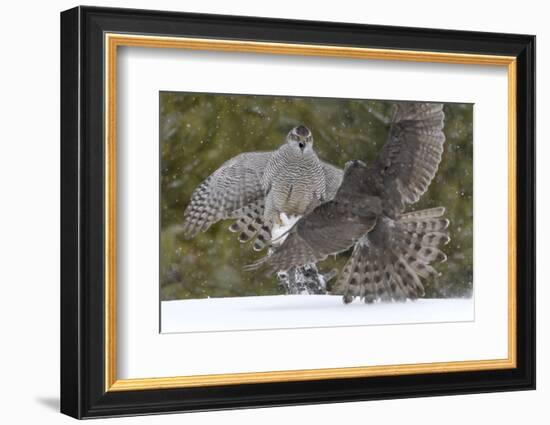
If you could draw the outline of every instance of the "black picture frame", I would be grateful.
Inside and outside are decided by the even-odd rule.
[[[61,413],[80,418],[305,404],[535,389],[535,37],[530,35],[490,33],[305,21],[123,9],[77,7],[61,13]],[[104,156],[104,36],[106,32],[129,33],[305,44],[513,56],[517,58],[517,343],[517,367],[512,369],[321,380],[112,392],[105,391],[104,286],[105,255],[104,212],[105,169]]]

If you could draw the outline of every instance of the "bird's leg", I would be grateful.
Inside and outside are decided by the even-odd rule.
[[[287,294],[301,294],[305,295],[314,294],[327,294],[327,282],[335,276],[334,270],[326,274],[323,274],[319,272],[315,264],[308,264],[300,267],[293,267],[286,271],[281,271],[277,273],[277,276],[281,285]]]
[[[294,271],[294,267],[286,271],[278,271],[277,276],[279,283],[282,287],[286,294],[296,294],[300,293],[296,291],[295,275]]]
[[[293,295],[300,294],[307,294],[302,273],[300,271],[301,268],[297,267],[292,267],[285,271],[279,271],[277,275],[280,284],[283,288],[287,294]]]

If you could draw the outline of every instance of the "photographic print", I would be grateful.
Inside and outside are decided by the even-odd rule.
[[[160,92],[160,288],[162,332],[182,332],[445,322],[473,320],[473,104],[243,95],[204,93]]]

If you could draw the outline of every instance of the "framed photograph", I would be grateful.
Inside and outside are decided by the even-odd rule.
[[[61,13],[61,189],[62,193],[61,366],[61,412],[81,418],[531,389],[535,389],[535,118],[535,36],[86,7],[78,7]]]

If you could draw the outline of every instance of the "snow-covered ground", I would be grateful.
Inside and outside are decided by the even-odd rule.
[[[366,304],[357,300],[348,305],[343,304],[341,296],[321,295],[281,295],[275,296],[220,298],[167,301],[161,302],[161,329],[163,333],[244,330],[302,328],[311,327],[348,326],[423,323],[469,321],[474,320],[474,299],[425,299],[396,303],[384,303]]]

